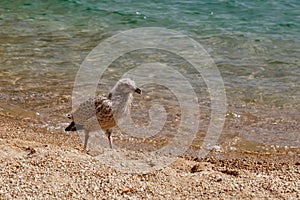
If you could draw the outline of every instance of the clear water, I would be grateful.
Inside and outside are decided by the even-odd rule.
[[[104,39],[121,31],[141,27],[163,27],[180,31],[190,36],[203,45],[215,61],[223,77],[226,89],[228,101],[228,116],[223,134],[238,134],[253,141],[270,144],[281,145],[299,146],[300,128],[300,1],[296,0],[243,1],[239,0],[197,1],[165,1],[141,0],[137,1],[123,0],[110,1],[84,0],[59,0],[47,1],[1,0],[0,5],[0,70],[1,110],[15,110],[10,108],[16,106],[29,112],[38,113],[45,122],[53,126],[64,121],[63,114],[67,112],[70,107],[72,88],[77,71],[81,63],[88,53]],[[205,99],[205,93],[201,96]]]

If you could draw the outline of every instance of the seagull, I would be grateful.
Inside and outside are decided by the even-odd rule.
[[[133,93],[141,94],[142,93],[141,89],[137,87],[134,81],[128,78],[124,78],[119,80],[109,93],[108,95],[101,95],[87,99],[85,102],[81,103],[77,109],[67,115],[68,118],[72,120],[72,121],[69,125],[64,131],[71,131],[84,130],[85,134],[84,149],[86,149],[89,137],[89,132],[93,131],[97,131],[99,126],[96,126],[99,124],[101,128],[105,133],[108,139],[110,148],[112,148],[112,128],[116,126],[118,122],[125,118],[129,115],[131,106],[133,99]]]

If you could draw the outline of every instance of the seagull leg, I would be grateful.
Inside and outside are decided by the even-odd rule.
[[[112,139],[111,135],[112,131],[111,129],[107,129],[105,133],[108,138],[109,142],[109,145],[112,150]]]
[[[84,130],[85,135],[84,148],[85,149],[86,149],[89,137],[89,131],[85,130]]]

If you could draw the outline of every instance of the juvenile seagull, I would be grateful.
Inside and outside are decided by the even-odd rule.
[[[117,83],[109,93],[108,96],[104,95],[99,96],[92,98],[90,98],[86,101],[80,104],[78,108],[66,116],[73,121],[70,124],[64,131],[68,131],[85,130],[85,135],[84,148],[86,148],[89,137],[89,132],[93,131],[97,131],[97,122],[105,133],[108,138],[110,148],[112,148],[112,140],[111,135],[112,131],[111,129],[117,124],[116,120],[121,120],[129,114],[133,97],[134,92],[141,94],[142,91],[136,85],[134,81],[128,78],[125,78],[118,81]]]

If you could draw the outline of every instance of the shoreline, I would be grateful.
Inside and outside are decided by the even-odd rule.
[[[59,198],[90,199],[103,197],[110,198],[124,198],[128,199],[139,198],[154,198],[158,199],[173,198],[202,198],[209,199],[218,198],[222,199],[235,198],[257,198],[299,199],[300,169],[299,151],[294,151],[295,155],[286,160],[282,159],[285,155],[255,153],[241,154],[235,151],[235,155],[223,155],[219,153],[213,152],[205,158],[200,158],[188,156],[182,156],[173,163],[159,170],[144,174],[134,174],[122,173],[102,163],[82,150],[81,142],[76,134],[68,134],[48,131],[38,128],[24,128],[24,122],[0,115],[1,122],[0,137],[1,161],[0,198],[5,199],[30,197],[35,199],[46,198]]]

